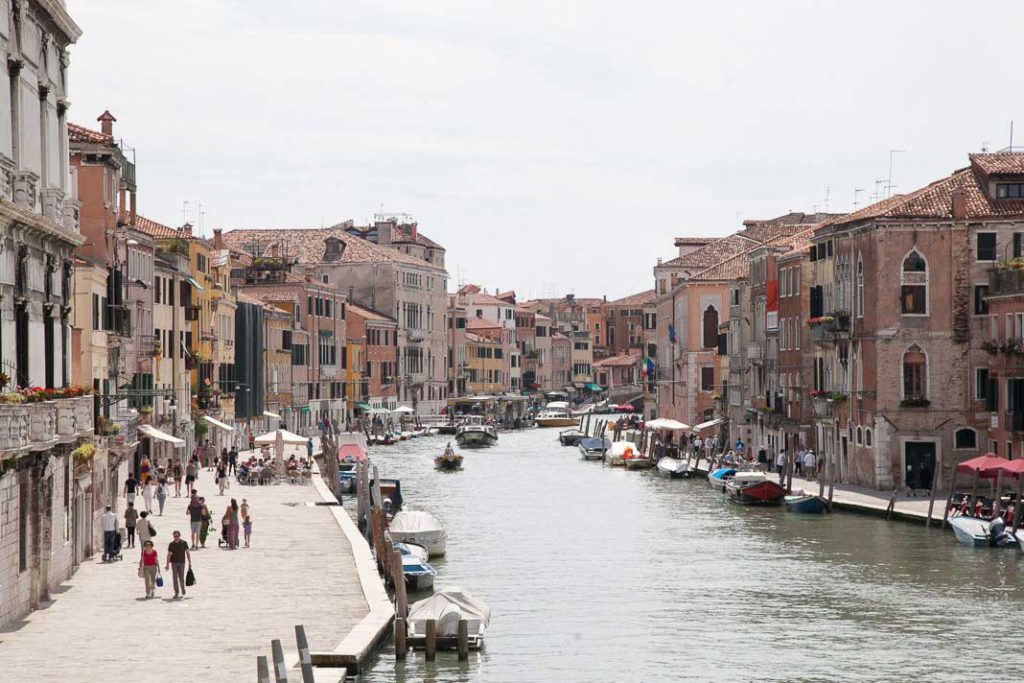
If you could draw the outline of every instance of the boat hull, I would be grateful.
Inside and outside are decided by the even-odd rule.
[[[665,457],[657,462],[657,469],[660,476],[668,478],[689,478],[691,474],[688,465],[684,462],[674,458]]]
[[[497,435],[482,431],[463,431],[456,434],[456,441],[459,446],[466,447],[484,447],[493,445],[497,440]]]
[[[635,470],[648,469],[652,467],[653,463],[650,458],[642,457],[636,457],[624,460],[624,464],[627,470]]]
[[[1000,546],[990,546],[988,535],[989,522],[977,518],[960,516],[951,518],[949,522],[957,539],[960,543],[969,547],[994,547],[999,548],[1016,546],[1019,538],[1011,536],[1006,543]]]
[[[426,548],[428,552],[428,557],[443,556],[446,551],[446,530],[437,530],[410,532],[390,530],[393,540],[401,542],[418,544]]]
[[[812,495],[806,496],[786,496],[784,502],[787,511],[791,512],[809,514],[819,514],[824,512],[826,507],[825,501],[818,496]]]
[[[583,460],[590,461],[598,461],[603,459],[604,455],[603,451],[595,451],[585,450],[581,449],[581,456]]]
[[[570,417],[563,418],[549,417],[537,417],[535,420],[536,425],[543,428],[556,427],[568,427],[578,425],[578,419]]]
[[[586,436],[582,432],[574,431],[576,432],[563,433],[559,435],[559,442],[564,446],[578,446],[579,442]]]
[[[409,590],[420,591],[428,590],[432,588],[434,584],[434,575],[428,573],[416,574],[405,573],[404,578],[405,578],[406,586]]]
[[[746,505],[777,505],[782,503],[786,491],[779,485],[771,481],[764,481],[744,486],[738,486],[733,482],[726,483],[725,490],[730,499],[738,503]]]
[[[454,459],[450,459],[442,457],[434,458],[435,468],[441,471],[457,471],[462,469],[462,458]]]

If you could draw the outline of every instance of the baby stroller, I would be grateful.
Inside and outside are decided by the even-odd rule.
[[[218,539],[218,547],[229,547],[228,535],[229,529],[228,525],[222,522],[222,530],[221,535]]]
[[[111,555],[104,555],[103,560],[105,562],[111,562],[118,561],[123,559],[122,549],[122,545],[125,532],[123,529],[118,529],[115,533],[113,551]]]

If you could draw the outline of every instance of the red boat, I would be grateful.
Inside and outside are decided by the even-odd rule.
[[[736,502],[749,505],[778,505],[783,501],[785,494],[784,488],[775,482],[768,479],[766,473],[756,472],[737,472],[732,479],[726,483],[725,490],[729,497]]]

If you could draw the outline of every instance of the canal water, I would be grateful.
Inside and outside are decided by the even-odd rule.
[[[484,649],[461,664],[453,653],[440,653],[432,664],[416,651],[402,664],[386,649],[363,681],[465,681],[895,681],[911,679],[941,681],[1012,680],[1024,676],[1021,573],[1024,561],[1016,550],[994,551],[962,548],[950,534],[862,515],[800,516],[777,509],[749,509],[729,502],[701,481],[661,480],[654,471],[630,472],[580,460],[577,449],[559,446],[553,428],[502,434],[496,447],[464,451],[464,470],[450,475],[434,471],[431,459],[445,446],[445,437],[421,439],[370,451],[382,477],[400,478],[407,507],[430,510],[448,527],[448,556],[436,562],[436,587],[457,586],[486,601],[493,614]]]

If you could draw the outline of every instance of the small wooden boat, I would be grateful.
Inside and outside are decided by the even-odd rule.
[[[425,561],[413,555],[402,555],[402,569],[407,588],[411,590],[428,590],[432,588],[437,573],[434,567]]]
[[[746,505],[777,505],[781,503],[785,495],[785,490],[777,483],[769,479],[764,472],[738,472],[725,485],[725,491],[731,500]]]
[[[736,470],[732,468],[718,468],[710,473],[707,480],[710,488],[725,492],[725,486],[732,478],[736,474]]]
[[[957,516],[949,519],[949,523],[953,530],[957,539],[961,544],[971,547],[1009,547],[1017,545],[1017,538],[1007,533],[1003,537],[1001,544],[994,544],[991,540],[991,522],[973,517],[965,516]]]
[[[578,447],[584,460],[601,460],[605,457],[605,453],[609,450],[611,443],[610,439],[596,438],[585,438],[580,440]]]
[[[784,499],[785,509],[790,512],[812,514],[819,514],[825,511],[826,505],[825,500],[816,495],[787,495]]]
[[[470,649],[479,649],[483,646],[484,636],[490,620],[490,611],[486,604],[467,593],[460,588],[443,588],[434,593],[432,597],[413,603],[410,607],[407,621],[408,635],[407,641],[410,647],[421,648],[425,646],[426,624],[429,619],[435,622],[436,648],[451,650],[456,648],[459,621],[466,620],[468,627],[468,644]]]
[[[418,558],[423,561],[427,561],[429,557],[429,553],[425,547],[418,544],[402,542],[396,542],[392,544],[395,549],[399,550],[402,555],[411,555]]]
[[[381,502],[382,507],[392,515],[398,513],[402,508],[404,501],[401,490],[400,480],[396,479],[386,479],[382,478],[380,481]],[[374,489],[374,480],[369,481],[371,496]]]
[[[435,468],[442,471],[456,471],[462,469],[463,458],[460,454],[454,453],[449,455],[445,454],[440,455],[434,458]]]
[[[572,428],[560,432],[558,439],[563,446],[577,446],[581,439],[585,438],[586,434],[578,428]]]
[[[403,511],[396,514],[389,525],[389,529],[393,539],[397,541],[418,544],[427,548],[430,556],[444,555],[446,551],[446,544],[447,534],[442,524],[430,513],[423,511]]]
[[[659,475],[670,478],[689,478],[691,475],[689,465],[686,461],[666,456],[658,460],[657,464],[657,468]]]

